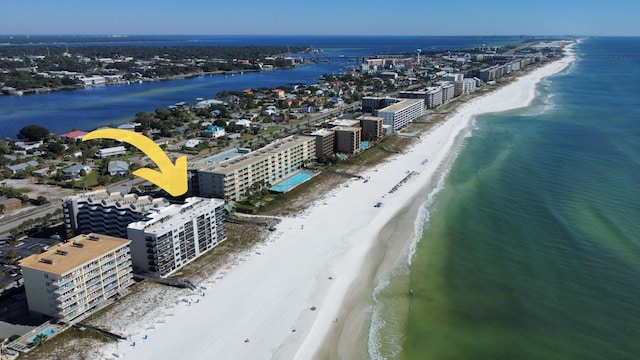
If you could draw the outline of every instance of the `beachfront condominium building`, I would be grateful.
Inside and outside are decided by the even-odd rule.
[[[335,133],[334,131],[326,129],[318,129],[309,135],[315,137],[315,157],[319,158],[324,155],[330,155],[334,153]]]
[[[453,83],[449,82],[442,82],[440,86],[442,93],[442,100],[443,104],[447,104],[449,102],[454,98],[455,92],[455,88]]]
[[[467,78],[460,81],[456,81],[454,84],[454,96],[459,96],[467,94],[476,91],[476,83],[475,79]]]
[[[504,76],[505,70],[504,65],[495,65],[490,67],[480,70],[478,74],[478,77],[485,82],[498,80]]]
[[[425,109],[431,109],[439,107],[443,104],[443,92],[439,86],[437,87],[429,87],[423,90],[417,91],[404,91],[400,92],[399,97],[407,99],[424,99],[424,103]]]
[[[148,211],[171,205],[165,198],[153,198],[149,196],[140,196],[136,194],[126,194],[102,189],[65,198],[62,203],[65,226],[67,230],[77,233],[85,233],[94,232],[122,238],[127,238],[127,226],[132,222],[142,219]]]
[[[363,112],[372,113],[376,110],[384,108],[399,101],[399,100],[395,98],[385,97],[369,97],[363,97],[362,102],[362,108]]]
[[[383,124],[384,118],[377,116],[370,116],[365,115],[359,116],[356,120],[360,121],[360,126],[362,130],[361,136],[363,141],[372,141],[379,140],[383,135]]]
[[[335,153],[352,154],[357,154],[362,150],[361,145],[361,133],[362,129],[359,127],[355,127],[338,126],[331,128],[335,133]]]
[[[224,200],[190,197],[181,205],[172,205],[150,212],[143,220],[129,224],[127,237],[132,241],[131,246],[132,261],[135,271],[158,276],[166,276],[174,272],[226,239],[226,231],[224,223]]]
[[[346,127],[359,127],[361,123],[357,120],[347,119],[334,119],[332,120],[327,122],[327,124],[330,128],[339,126]]]
[[[242,200],[246,195],[248,189],[254,184],[260,182],[274,184],[290,176],[303,167],[305,162],[315,158],[315,137],[294,135],[277,140],[262,148],[235,158],[216,163],[198,162],[190,162],[188,166],[191,187],[190,192],[194,195],[206,197],[214,197],[234,201]]]
[[[381,109],[376,112],[376,115],[383,118],[383,124],[389,126],[392,132],[395,132],[405,127],[409,123],[414,121],[423,115],[425,110],[424,103],[424,99],[401,99],[403,100],[385,108]]]
[[[35,313],[52,317],[56,319],[69,320],[77,319],[89,311],[100,307],[112,298],[128,293],[127,287],[132,284],[132,267],[129,240],[92,233],[74,237],[67,242],[58,244],[39,254],[34,254],[20,261],[24,277],[24,283],[29,311]]]
[[[463,77],[464,79],[464,74],[460,73],[450,73],[443,75],[441,78],[442,81],[451,82],[462,81]]]

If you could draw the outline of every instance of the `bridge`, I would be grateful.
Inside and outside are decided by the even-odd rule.
[[[403,59],[408,56],[405,54],[390,54],[382,55],[382,54],[362,56],[363,55],[338,55],[330,54],[316,53],[304,57],[304,61],[319,62],[335,62],[356,63],[360,64],[365,62],[365,59]]]

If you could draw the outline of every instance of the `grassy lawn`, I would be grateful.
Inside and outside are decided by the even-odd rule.
[[[74,186],[77,187],[85,187],[89,188],[94,187],[98,185],[98,181],[97,180],[99,175],[97,171],[92,171],[92,172],[85,176],[83,179],[74,181]]]
[[[282,128],[278,126],[270,126],[265,129],[262,130],[261,133],[265,133],[268,134],[273,132],[278,131]]]

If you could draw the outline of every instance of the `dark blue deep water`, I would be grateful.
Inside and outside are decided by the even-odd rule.
[[[44,126],[54,133],[59,134],[75,129],[88,131],[98,127],[112,124],[117,125],[132,119],[138,111],[151,112],[158,108],[165,108],[178,102],[195,102],[195,98],[212,98],[219,92],[225,90],[243,90],[248,88],[275,87],[295,83],[314,84],[324,74],[342,72],[355,64],[336,61],[329,63],[324,62],[288,70],[254,73],[247,72],[233,76],[218,75],[179,80],[153,82],[140,84],[107,86],[70,91],[20,96],[0,96],[0,138],[14,137],[24,125],[33,124]],[[94,36],[35,36],[27,37],[17,36],[0,36],[0,55],[5,44],[23,44],[28,41],[34,45],[61,46],[76,46],[105,45],[130,46],[228,46],[251,45],[308,46],[330,55],[361,56],[380,54],[395,54],[425,50],[467,49],[483,45],[494,46],[517,43],[521,40],[517,37],[490,37],[468,36],[464,37],[392,36],[134,36],[123,38],[114,38]]]

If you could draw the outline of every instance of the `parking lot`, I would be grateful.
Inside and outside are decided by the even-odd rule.
[[[21,271],[17,263],[19,260],[27,257],[35,253],[44,251],[56,241],[55,239],[59,238],[61,234],[64,234],[64,227],[61,223],[53,227],[45,229],[31,236],[23,237],[13,240],[10,235],[5,235],[0,238],[0,260],[2,260],[2,265],[0,265],[0,269],[4,275],[0,279],[0,283],[4,284],[13,285],[22,279]],[[8,263],[7,258],[15,254],[18,260],[14,263]]]

